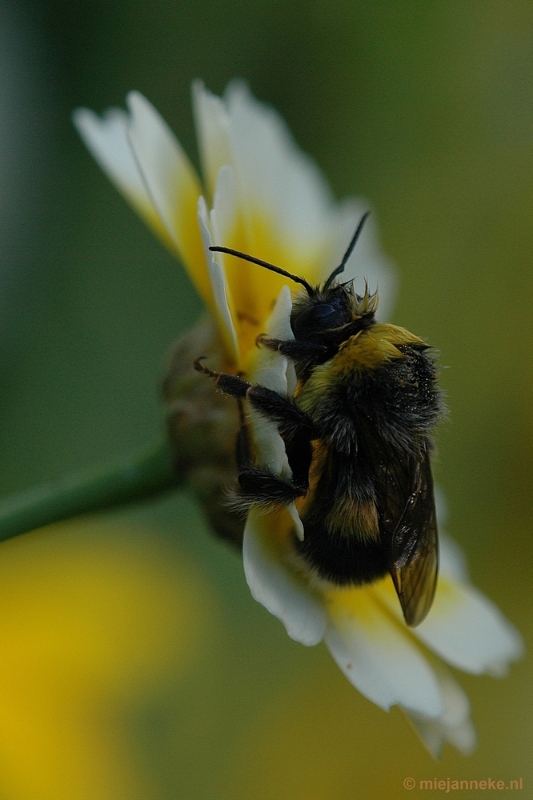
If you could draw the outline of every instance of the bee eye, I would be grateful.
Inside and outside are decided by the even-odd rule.
[[[346,320],[346,310],[338,307],[338,304],[326,303],[320,303],[302,311],[293,318],[292,323],[293,331],[296,337],[316,333],[342,325]]]

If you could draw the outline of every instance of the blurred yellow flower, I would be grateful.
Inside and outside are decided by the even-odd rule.
[[[291,291],[284,277],[209,250],[213,244],[233,248],[285,267],[314,285],[321,285],[339,261],[366,205],[352,199],[337,205],[316,166],[295,145],[279,115],[256,101],[242,83],[231,83],[223,100],[194,85],[194,102],[204,186],[166,124],[143,96],[135,92],[128,96],[129,114],[113,108],[101,118],[84,109],[77,111],[74,120],[89,149],[124,195],[184,264],[216,322],[231,370],[244,370],[254,382],[292,396],[296,385],[293,367],[281,354],[254,348],[257,335],[265,331],[274,339],[294,338],[290,325]],[[316,586],[296,571],[292,560],[294,531],[301,524],[295,506],[265,514],[252,509],[246,524],[243,547],[244,569],[253,596],[284,623],[291,638],[310,646],[323,640],[348,679],[367,697],[386,710],[396,703],[407,712],[429,749],[437,754],[447,739],[462,751],[470,751],[476,742],[466,695],[436,656],[465,671],[499,673],[521,653],[521,639],[496,608],[470,586],[456,547],[445,540],[442,550],[441,577],[434,606],[428,618],[415,631],[406,627],[391,578],[356,587]],[[375,225],[370,221],[345,268],[346,281],[364,276],[373,290],[379,280],[381,310],[386,316],[394,281],[392,270],[377,248]],[[283,441],[274,425],[249,412],[255,449],[263,465],[276,474],[284,474],[288,467]]]
[[[130,800],[151,796],[144,765],[136,763],[131,719],[167,693],[200,656],[207,617],[205,606],[207,597],[190,568],[178,563],[163,543],[125,526],[79,521],[43,529],[3,544],[0,568],[0,796],[38,800]]]

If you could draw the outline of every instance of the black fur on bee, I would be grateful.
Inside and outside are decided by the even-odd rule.
[[[437,529],[430,460],[431,432],[444,412],[441,391],[437,388],[435,361],[427,344],[401,327],[376,322],[377,294],[356,295],[351,282],[343,284],[336,281],[354,247],[367,215],[363,216],[342,261],[322,286],[313,287],[300,277],[248,255],[219,246],[210,249],[234,255],[284,275],[305,288],[294,300],[290,321],[294,339],[281,340],[260,336],[257,344],[279,352],[293,362],[299,382],[293,398],[233,375],[210,371],[198,360],[194,367],[208,374],[227,395],[247,400],[256,411],[276,425],[285,444],[293,479],[286,480],[253,462],[244,425],[241,433],[238,494],[244,506],[281,506],[297,501],[304,528],[303,542],[294,535],[294,562],[314,579],[340,585],[362,585],[391,574],[408,625],[418,625],[429,611],[435,591],[438,565]]]

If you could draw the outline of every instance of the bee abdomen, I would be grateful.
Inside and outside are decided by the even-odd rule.
[[[354,535],[349,536],[332,533],[323,524],[304,522],[305,540],[295,542],[296,549],[307,565],[323,579],[339,585],[369,583],[388,574],[388,558],[382,543],[379,539],[363,539]]]
[[[336,498],[331,509],[325,519],[326,527],[335,536],[355,536],[363,541],[374,540],[379,537],[379,524],[377,508],[372,499],[365,502],[358,501],[351,492],[345,492],[341,497]]]

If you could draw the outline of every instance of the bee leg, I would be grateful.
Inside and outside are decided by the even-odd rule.
[[[235,505],[246,507],[251,505],[278,506],[288,505],[297,498],[305,495],[308,490],[308,475],[312,452],[311,441],[316,436],[312,420],[286,396],[262,386],[250,384],[239,376],[216,372],[204,366],[201,358],[194,362],[194,368],[214,379],[218,387],[225,393],[238,399],[241,423],[236,444],[237,463],[240,470],[238,478],[239,487]],[[251,451],[242,401],[246,397],[260,414],[276,424],[286,443],[289,462],[293,471],[293,481],[285,480],[264,468],[254,466],[252,462]]]
[[[268,470],[250,465],[238,475],[238,497],[241,505],[245,507],[256,505],[267,507],[288,505],[296,499],[303,496],[307,493],[307,487],[299,486],[276,475]]]
[[[237,398],[238,403],[240,426],[236,442],[236,447],[235,451],[237,466],[240,471],[246,470],[252,463],[252,452],[250,442],[249,433],[247,428],[243,402],[242,398]]]
[[[299,436],[303,437],[309,441],[319,437],[312,419],[291,400],[287,396],[275,391],[259,385],[252,385],[247,391],[246,396],[254,408],[267,419],[275,423],[284,439],[292,439]]]
[[[258,505],[266,507],[287,506],[298,498],[306,495],[309,488],[309,473],[312,457],[312,448],[311,441],[307,433],[301,431],[285,439],[286,450],[288,459],[292,472],[292,479],[288,480],[274,474],[267,469],[256,467],[250,464],[241,469],[238,480],[240,504],[246,508],[252,505]]]
[[[244,412],[243,400],[238,399],[241,426],[237,437],[236,450],[236,457],[239,470],[237,495],[233,504],[242,509],[246,510],[252,505],[259,505],[264,507],[283,506],[290,504],[297,498],[305,495],[308,490],[308,476],[312,453],[310,441],[306,436],[303,442],[291,442],[287,447],[287,453],[293,474],[293,481],[285,480],[264,468],[257,467],[253,465],[249,435]]]
[[[318,342],[291,340],[283,340],[270,338],[262,334],[256,338],[256,344],[280,353],[291,360],[296,362],[309,359],[314,360],[327,353],[327,346]]]
[[[252,385],[239,376],[225,373],[216,372],[203,365],[202,362],[205,357],[200,357],[194,363],[194,368],[198,371],[203,373],[214,379],[218,388],[226,394],[238,398],[242,398],[246,396],[247,392],[252,386]]]
[[[313,454],[313,449],[311,440],[305,431],[298,433],[289,439],[285,439],[286,450],[288,461],[293,474],[292,484],[306,490],[301,494],[306,494],[309,487],[309,475]]]
[[[305,432],[308,439],[318,438],[311,418],[285,395],[262,386],[249,383],[239,376],[230,374],[217,372],[210,369],[202,364],[203,358],[199,358],[194,363],[194,368],[214,379],[218,388],[226,394],[238,398],[247,398],[255,409],[278,426],[281,434],[290,438],[300,432]]]

